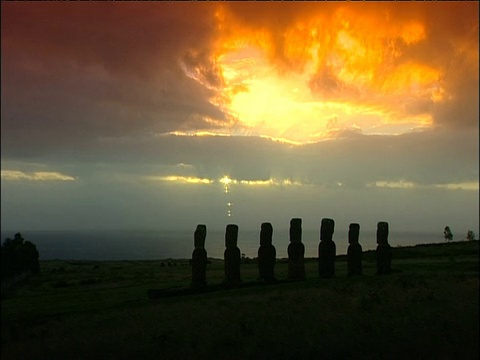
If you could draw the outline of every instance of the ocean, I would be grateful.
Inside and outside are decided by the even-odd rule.
[[[97,261],[120,260],[151,260],[174,259],[190,259],[193,251],[193,230],[186,231],[121,230],[113,230],[89,231],[85,230],[71,231],[21,231],[22,236],[36,245],[41,260],[86,260]],[[444,242],[443,233],[398,232],[390,230],[389,242],[392,247]],[[238,246],[242,254],[250,258],[257,257],[259,245],[260,230],[240,230],[238,236]],[[208,257],[222,259],[225,247],[224,242],[224,230],[207,230],[207,234],[205,246]],[[305,246],[305,257],[317,257],[319,238],[319,230],[303,230],[302,241]],[[276,248],[277,258],[288,258],[287,249],[289,242],[289,229],[274,230],[273,239],[273,244]],[[348,230],[335,231],[333,239],[336,244],[337,255],[346,254],[348,246]],[[376,249],[376,233],[372,231],[361,231],[359,240],[364,251]],[[14,232],[1,231],[2,243],[7,237],[13,238]]]

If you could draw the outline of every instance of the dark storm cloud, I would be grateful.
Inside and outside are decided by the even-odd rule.
[[[48,57],[60,58],[66,61],[74,61],[83,65],[100,65],[109,71],[122,73],[127,72],[139,74],[147,78],[157,69],[174,61],[187,50],[209,44],[214,28],[212,7],[203,3],[187,4],[163,3],[154,4],[136,3],[111,4],[105,3],[14,3],[2,4],[2,37],[8,49],[20,49],[39,58]]]
[[[90,145],[101,137],[141,136],[186,128],[201,129],[205,127],[204,118],[211,118],[221,122],[227,120],[222,111],[210,102],[213,92],[185,74],[180,62],[197,52],[207,53],[214,32],[213,7],[202,4],[179,4],[163,3],[151,4],[125,3],[112,5],[105,3],[2,3],[2,155],[7,156],[23,156],[54,151],[71,152]],[[213,74],[204,66],[202,70],[214,83]],[[208,55],[201,59],[207,63]]]

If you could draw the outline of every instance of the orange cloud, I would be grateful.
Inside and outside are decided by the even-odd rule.
[[[224,108],[236,121],[237,128],[249,129],[247,133],[275,138],[284,137],[294,141],[307,142],[315,133],[318,141],[326,131],[327,120],[335,116],[341,129],[349,129],[355,127],[368,133],[388,124],[397,125],[389,130],[385,126],[382,131],[386,133],[401,133],[417,127],[433,126],[434,122],[433,108],[451,97],[449,84],[445,83],[446,73],[453,70],[448,63],[448,46],[453,46],[473,58],[478,57],[478,45],[473,51],[463,42],[455,42],[457,34],[444,36],[448,29],[438,33],[433,21],[443,11],[450,11],[453,18],[464,16],[471,5],[407,4],[324,3],[310,4],[219,4],[215,14],[218,33],[214,48],[217,67],[223,82],[222,97]],[[474,27],[479,22],[469,15]],[[445,41],[444,49],[438,42]],[[326,106],[336,110],[325,111]]]

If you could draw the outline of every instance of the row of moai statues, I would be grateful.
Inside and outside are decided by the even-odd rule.
[[[318,249],[318,270],[320,278],[331,278],[335,276],[335,267],[336,247],[333,238],[335,223],[333,219],[325,218],[321,221],[320,242]],[[293,218],[290,222],[290,243],[287,248],[288,256],[288,280],[305,280],[305,267],[304,262],[305,248],[302,242],[302,218]],[[225,277],[224,285],[234,287],[242,283],[240,274],[241,252],[237,245],[238,233],[238,225],[230,224],[226,226],[225,239],[224,264]],[[266,282],[275,282],[274,270],[276,259],[276,250],[272,243],[273,229],[271,223],[261,223],[260,246],[258,252],[258,262],[259,278]],[[206,225],[198,225],[194,234],[194,244],[195,248],[192,255],[192,288],[202,288],[206,286],[207,253],[205,249]],[[349,224],[347,259],[348,276],[355,276],[362,275],[362,248],[359,242],[360,225],[356,223]],[[377,274],[388,274],[391,270],[391,248],[388,242],[388,236],[389,230],[387,222],[378,222],[377,227],[377,248],[376,252]]]

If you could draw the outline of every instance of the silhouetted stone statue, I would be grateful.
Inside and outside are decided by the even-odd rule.
[[[360,225],[356,223],[351,223],[349,226],[348,240],[349,244],[347,252],[348,266],[348,276],[355,276],[363,274],[362,263],[362,248],[359,242],[359,235]]]
[[[260,246],[258,252],[258,256],[259,278],[269,282],[275,281],[274,273],[274,269],[276,257],[276,250],[272,243],[273,228],[271,223],[261,223],[260,242]]]
[[[202,288],[206,286],[206,275],[207,257],[207,253],[204,247],[205,245],[206,231],[207,233],[206,225],[197,225],[194,235],[194,250],[192,256],[192,280],[191,287],[196,288]]]
[[[335,276],[335,266],[336,246],[333,241],[333,237],[334,229],[335,224],[333,219],[323,218],[321,223],[320,236],[320,242],[318,250],[319,274],[320,278],[330,278]]]
[[[377,274],[389,274],[391,271],[391,248],[388,242],[389,227],[388,222],[378,222],[377,227],[377,244],[376,254],[377,270]]]
[[[302,219],[298,218],[293,218],[290,222],[290,243],[287,250],[289,259],[288,266],[288,278],[291,280],[301,280],[305,279],[305,273],[304,260],[305,248],[303,243],[301,242],[302,238]]]
[[[226,248],[224,254],[224,261],[225,277],[224,284],[228,286],[238,286],[242,281],[240,275],[240,270],[241,254],[240,250],[237,246],[238,226],[233,224],[230,224],[226,226],[225,239]]]

